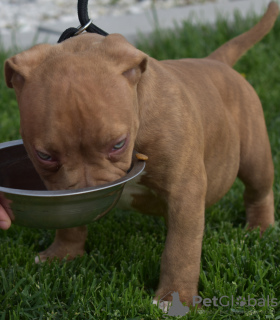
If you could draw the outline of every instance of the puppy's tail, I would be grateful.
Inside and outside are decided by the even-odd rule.
[[[277,18],[279,12],[279,8],[276,2],[270,2],[268,8],[266,12],[260,21],[252,28],[248,31],[234,38],[227,42],[212,53],[207,57],[210,59],[217,60],[222,62],[232,67],[242,55],[255,44],[259,41],[270,31],[274,24]]]

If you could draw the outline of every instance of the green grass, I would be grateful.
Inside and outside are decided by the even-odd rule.
[[[162,312],[150,304],[159,279],[160,258],[164,245],[166,230],[164,223],[160,218],[143,216],[135,212],[113,210],[110,214],[90,226],[85,255],[69,263],[61,264],[57,262],[50,264],[34,265],[34,258],[36,253],[51,244],[55,231],[30,229],[16,226],[12,226],[9,231],[0,231],[0,319],[162,319]],[[265,297],[276,298],[280,304],[280,251],[279,242],[280,234],[278,222],[260,238],[257,230],[249,233],[245,229],[245,214],[242,202],[243,186],[238,180],[231,190],[218,204],[207,210],[199,287],[199,295],[204,298],[220,297],[224,295],[260,298]],[[247,53],[235,66],[238,71],[245,74],[248,81],[254,86],[262,101],[272,148],[275,170],[275,194],[276,218],[279,222],[280,208],[280,69],[280,20],[278,19],[273,31],[260,43]],[[229,24],[221,19],[214,28],[208,25],[193,26],[188,22],[173,32],[155,32],[154,36],[142,41],[137,47],[158,59],[206,56],[214,49],[229,39],[246,30],[256,22],[254,16],[244,22],[237,14],[234,24]],[[191,312],[183,319],[277,319],[280,314],[280,307],[240,306],[226,307],[205,307],[197,312]],[[6,89],[3,76],[0,80],[0,142],[19,138],[19,115],[13,91]],[[5,54],[0,52],[1,66],[1,73]]]

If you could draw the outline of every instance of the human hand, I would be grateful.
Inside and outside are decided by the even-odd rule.
[[[0,207],[0,229],[7,230],[11,226],[11,222],[10,218],[5,210],[2,206],[1,204]]]

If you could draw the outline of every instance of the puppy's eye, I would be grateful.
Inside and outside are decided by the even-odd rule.
[[[36,151],[37,154],[40,159],[46,161],[53,161],[52,157],[48,154],[38,151]]]
[[[113,150],[119,150],[120,149],[125,145],[126,139],[123,140],[118,143],[119,144],[114,145]]]

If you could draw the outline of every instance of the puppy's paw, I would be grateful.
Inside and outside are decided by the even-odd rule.
[[[159,308],[164,312],[168,312],[169,308],[172,306],[179,310],[179,308],[181,313],[187,313],[193,305],[193,299],[196,295],[197,297],[197,292],[196,288],[187,291],[182,289],[177,286],[177,289],[175,286],[173,290],[163,289],[158,289],[154,298],[153,303],[153,304],[157,304],[158,303]],[[202,307],[197,303],[198,308]],[[159,299],[159,304],[158,302]]]
[[[158,306],[158,308],[162,310],[165,313],[167,313],[172,303],[171,301],[160,301],[160,302],[154,299],[152,303]]]
[[[44,251],[40,252],[38,256],[35,257],[35,262],[36,264],[47,261],[51,261],[55,259],[57,259],[60,261],[64,259],[68,261],[72,260],[76,257],[79,256],[83,256],[84,252],[84,250],[76,248],[71,248],[71,249],[63,247],[59,247],[57,246],[53,243],[49,248]]]
[[[35,263],[37,263],[54,260],[55,259],[62,260],[66,257],[66,260],[72,260],[78,256],[83,256],[84,252],[84,247],[87,235],[87,226],[80,226],[80,227],[56,230],[56,233],[54,241],[49,248],[44,251],[39,253],[39,255],[35,259]]]

